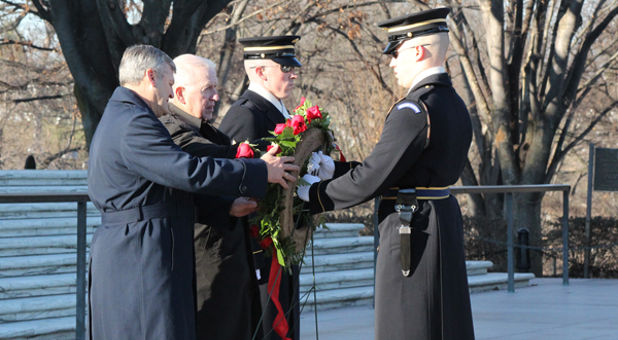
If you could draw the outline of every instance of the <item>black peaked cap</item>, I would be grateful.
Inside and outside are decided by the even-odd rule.
[[[385,29],[388,34],[388,41],[387,45],[383,51],[384,54],[392,53],[399,45],[405,41],[415,37],[449,31],[446,22],[446,16],[450,13],[450,8],[443,7],[419,12],[394,18],[378,23],[378,26]]]
[[[301,67],[301,63],[297,60],[294,46],[297,41],[300,40],[300,36],[292,35],[286,36],[277,36],[257,37],[243,38],[238,40],[243,46],[244,59],[271,59],[280,65],[289,66],[294,66]]]

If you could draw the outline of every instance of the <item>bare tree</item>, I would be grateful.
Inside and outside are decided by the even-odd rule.
[[[139,43],[148,44],[159,47],[173,57],[180,54],[194,52],[199,34],[206,23],[226,6],[230,0],[163,0],[159,1],[149,0],[142,1],[124,0],[76,0],[72,1],[54,0],[31,0],[36,10],[31,9],[27,2],[2,0],[2,2],[33,13],[50,23],[54,28],[61,46],[63,55],[70,69],[74,79],[74,92],[81,114],[87,143],[88,145],[103,112],[106,103],[118,83],[117,70],[122,54],[126,47]]]
[[[614,85],[616,81],[601,77],[608,68],[616,67],[618,59],[618,44],[614,38],[607,44],[596,44],[618,13],[618,2],[603,0],[546,1],[528,0],[497,1],[479,0],[472,6],[469,2],[447,1],[452,8],[451,39],[471,95],[475,145],[479,154],[478,167],[475,171],[470,163],[463,177],[465,184],[535,184],[550,183],[567,152],[580,142],[603,118],[606,114],[617,107],[618,99],[609,93],[587,126],[574,131],[571,124],[574,115],[581,114],[577,108],[587,97]],[[543,193],[521,194],[515,197],[515,218],[518,225],[530,228],[532,243],[539,245],[541,239],[540,216]],[[477,196],[474,201],[477,214],[501,216],[501,200],[494,198],[486,201]],[[538,258],[533,264],[533,270],[540,274],[541,266]]]

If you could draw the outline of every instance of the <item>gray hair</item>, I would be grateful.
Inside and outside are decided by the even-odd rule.
[[[186,84],[189,79],[193,79],[194,76],[192,72],[195,68],[204,67],[210,72],[214,72],[216,75],[216,64],[212,61],[206,58],[199,56],[191,54],[183,54],[174,58],[174,62],[177,66],[175,77],[175,85],[180,86],[186,86]]]
[[[148,69],[153,69],[158,78],[162,75],[164,65],[169,65],[174,73],[176,69],[174,62],[166,53],[155,47],[148,45],[133,45],[125,50],[119,65],[119,82],[121,86],[132,84],[134,85],[140,83],[144,76],[145,71]]]

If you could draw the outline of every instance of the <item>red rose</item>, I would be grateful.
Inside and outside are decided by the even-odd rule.
[[[261,248],[263,249],[267,249],[271,246],[273,242],[271,238],[270,237],[266,237],[266,238],[260,241],[259,243]]]
[[[236,158],[253,158],[254,156],[254,152],[251,148],[249,144],[245,143],[240,143],[237,149]]]
[[[282,134],[285,128],[286,128],[286,124],[280,123],[282,124],[276,124],[274,131],[276,135]]]
[[[301,115],[294,115],[291,120],[290,125],[293,129],[293,134],[296,135],[305,131],[307,128],[304,117]]]
[[[277,145],[270,144],[272,145],[268,145],[267,148],[267,152],[271,150],[272,148],[276,146]],[[275,155],[276,155],[282,152],[282,150],[280,147],[278,151],[277,151]]]
[[[249,229],[249,234],[250,232],[251,237],[256,238],[259,236],[259,229],[257,225],[256,224],[252,224]]]
[[[312,119],[321,118],[322,118],[322,115],[320,110],[318,106],[317,105],[307,109],[306,114],[308,122],[310,123]]]
[[[294,109],[294,113],[295,112],[299,109],[304,105],[306,99],[305,97],[301,97],[301,99],[300,104]]]

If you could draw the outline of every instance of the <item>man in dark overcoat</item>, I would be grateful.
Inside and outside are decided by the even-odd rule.
[[[248,160],[225,160],[206,157],[200,158],[189,155],[172,142],[170,135],[157,118],[167,111],[168,101],[172,96],[174,63],[165,53],[151,46],[138,45],[127,48],[119,65],[119,79],[121,86],[116,89],[109,101],[91,142],[88,175],[89,196],[101,214],[102,223],[97,229],[91,242],[89,293],[89,330],[91,339],[195,339],[193,280],[193,196],[189,192],[205,194],[260,197],[265,194],[267,181],[287,186],[286,180],[295,178],[284,171],[298,168],[284,163],[290,159]]]
[[[247,231],[244,225],[236,223],[237,217],[241,217],[257,209],[256,202],[245,197],[213,196],[200,196],[199,203],[196,207],[196,220],[194,234],[196,285],[196,330],[198,339],[251,339],[259,317],[259,301],[252,301],[252,297],[257,297],[258,287],[249,262],[250,256],[246,240]],[[208,156],[232,159],[236,157],[238,144],[232,145],[228,137],[209,123],[216,103],[218,101],[216,67],[212,61],[195,55],[185,54],[173,59],[177,69],[175,74],[174,97],[170,104],[170,113],[159,118],[169,131],[173,141],[185,151],[195,156]]]
[[[391,65],[400,86],[409,89],[407,96],[393,105],[386,118],[381,136],[370,155],[359,165],[339,177],[322,182],[307,174],[304,179],[314,184],[297,187],[298,196],[309,202],[312,213],[350,207],[379,196],[382,200],[378,208],[380,242],[376,270],[375,311],[375,339],[473,339],[474,335],[463,246],[462,218],[457,200],[449,192],[448,187],[456,182],[463,170],[472,136],[469,114],[464,103],[454,90],[444,66],[448,46],[447,7],[395,18],[381,23],[388,33],[389,41],[384,53],[392,55]],[[397,211],[407,207],[416,207],[410,223],[401,219]],[[416,202],[402,199],[404,193],[416,195]]]
[[[301,38],[297,36],[275,36],[273,37],[257,37],[238,39],[243,46],[244,65],[249,81],[249,87],[237,101],[233,104],[222,120],[219,129],[235,141],[240,142],[247,140],[257,144],[260,148],[265,149],[268,143],[259,139],[273,136],[268,132],[274,130],[276,124],[285,122],[290,116],[282,100],[289,96],[294,87],[294,81],[298,77],[294,68],[302,66],[296,58],[294,44]],[[293,266],[291,276],[285,268],[281,273],[279,300],[286,315],[289,328],[288,336],[294,339],[299,339],[300,314],[298,282],[299,272],[298,266]],[[265,339],[281,339],[273,330],[273,324],[277,311],[269,297],[267,283],[270,267],[270,261],[261,260],[259,252],[254,258],[257,266],[256,270],[259,277],[262,307],[264,333]]]

